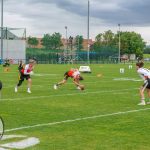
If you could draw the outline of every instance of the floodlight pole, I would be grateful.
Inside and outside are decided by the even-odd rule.
[[[78,53],[80,49],[80,36],[78,36]]]
[[[66,35],[66,50],[68,46],[68,42],[67,31],[68,27],[66,26],[65,25]]]
[[[1,60],[3,60],[3,0],[1,0]]]
[[[118,52],[119,50],[118,55],[118,63],[120,63],[120,50],[121,46],[120,37],[120,24],[118,24],[119,29],[118,34],[118,39],[119,37],[118,44]]]
[[[64,54],[64,62],[65,64],[65,60],[67,56],[68,50],[68,37],[67,33],[68,35],[67,31],[68,27],[66,26],[65,25],[66,36],[65,43],[66,41],[66,46]]]
[[[89,65],[90,61],[89,54],[90,49],[89,38],[89,21],[90,7],[90,1],[88,0],[88,11],[87,24],[87,61]]]

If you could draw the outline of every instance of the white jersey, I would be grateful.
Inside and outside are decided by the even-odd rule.
[[[80,74],[81,73],[77,70],[73,73],[72,77],[73,75],[73,78],[78,78],[78,77]]]
[[[32,67],[28,64],[24,66],[26,67],[23,69],[23,74],[25,75],[29,75],[31,73],[32,69]]]
[[[149,70],[145,68],[139,68],[137,71],[140,76],[143,80],[147,80],[145,79],[150,78],[150,70]]]

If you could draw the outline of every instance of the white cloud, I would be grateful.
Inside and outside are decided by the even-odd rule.
[[[68,35],[76,36],[77,34],[84,35],[85,39],[87,36],[87,0],[75,0],[77,1],[71,0],[37,0],[4,0],[4,25],[10,27],[23,27],[27,28],[27,35],[36,36],[43,36],[43,34],[48,33],[60,32],[65,37],[65,31],[64,27],[68,25]],[[150,43],[149,30],[148,26],[150,25],[149,12],[150,14],[150,4],[148,0],[131,0],[133,1],[125,0],[90,0],[90,37],[93,38],[99,33],[109,29],[116,32],[117,28],[117,24],[120,23],[127,31],[132,27],[133,31],[136,31],[140,33],[146,41]]]

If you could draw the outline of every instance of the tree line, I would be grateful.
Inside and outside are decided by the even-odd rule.
[[[62,46],[63,47],[64,46],[62,42],[62,35],[60,33],[56,33],[56,32],[51,35],[49,34],[44,34],[44,35],[41,41],[41,45],[46,49],[53,50],[60,50]],[[74,38],[70,36],[67,40],[67,45],[70,47],[74,46],[75,48],[76,46],[76,49],[80,50],[84,47],[82,46],[83,40],[83,36],[79,35],[78,35]],[[27,42],[28,42],[29,47],[33,47],[32,48],[36,47],[39,43],[38,39],[35,37],[29,37]],[[65,42],[66,44],[66,41]]]
[[[95,38],[95,40],[94,44],[90,45],[90,50],[96,52],[109,53],[113,53],[118,52],[119,42],[119,37],[120,39],[120,49],[121,55],[124,54],[136,54],[137,57],[142,57],[144,52],[146,48],[146,44],[140,34],[139,34],[135,32],[127,32],[129,31],[113,33],[111,30],[108,30],[103,33],[99,33]],[[41,43],[45,49],[51,49],[56,50],[60,49],[63,45],[62,40],[62,36],[60,33],[56,33],[56,32],[51,35],[52,34],[45,34],[42,39],[41,42]],[[74,39],[74,46],[79,50],[81,51],[83,47],[82,45],[83,43],[83,36],[81,35],[77,35],[75,38],[72,37],[68,38],[68,45],[71,45],[72,43],[71,39],[72,40]],[[39,43],[38,39],[35,37],[29,37],[28,40],[28,45],[32,46],[33,47],[38,45]]]

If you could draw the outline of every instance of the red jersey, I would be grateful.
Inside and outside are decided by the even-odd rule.
[[[69,70],[71,71],[68,71],[68,75],[69,77],[73,77],[74,70],[73,72],[73,70]]]
[[[77,69],[73,69],[69,71],[68,72],[68,76],[74,78],[78,78],[80,74],[80,73]]]

